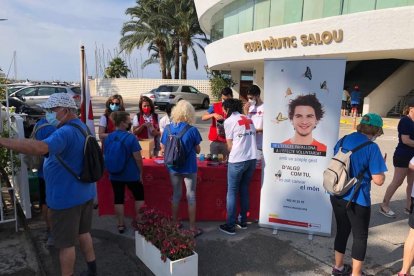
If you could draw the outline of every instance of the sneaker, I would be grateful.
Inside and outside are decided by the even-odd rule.
[[[223,224],[219,226],[219,230],[225,233],[230,235],[234,235],[235,233],[235,227],[231,227],[226,224]]]
[[[394,218],[396,217],[395,212],[394,212],[390,209],[389,209],[386,211],[381,205],[379,211],[382,215],[383,215],[390,218]]]
[[[352,267],[350,265],[346,264],[344,264],[344,266],[342,270],[339,270],[334,267],[331,274],[333,276],[347,276],[351,275],[352,271]]]
[[[235,224],[236,227],[240,229],[247,229],[247,223],[242,223],[237,221]]]

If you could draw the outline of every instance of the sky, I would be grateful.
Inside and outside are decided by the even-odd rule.
[[[80,81],[80,46],[84,44],[87,59],[88,75],[95,77],[95,71],[102,72],[102,69],[95,70],[97,63],[99,68],[104,68],[104,64],[119,51],[119,45],[120,33],[123,23],[129,20],[125,10],[136,5],[136,0],[0,0],[0,19],[5,17],[6,21],[0,21],[0,67],[9,78],[14,78],[13,54],[16,50],[17,79],[41,80]],[[162,78],[158,64],[148,66],[142,70],[140,64],[150,57],[145,46],[142,50],[134,50],[127,62],[135,77],[144,78]],[[204,68],[206,61],[204,53],[198,49],[199,69],[196,71],[190,50],[187,72],[188,79],[206,79],[206,73]],[[99,49],[97,61],[95,63],[95,49]]]

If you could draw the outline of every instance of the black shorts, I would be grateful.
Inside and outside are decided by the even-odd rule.
[[[138,180],[136,181],[121,181],[111,180],[112,185],[114,194],[114,204],[124,204],[125,186],[127,186],[129,190],[130,190],[134,197],[135,201],[143,201],[144,199],[144,190],[142,182]]]
[[[413,209],[414,203],[414,199],[412,196],[411,199],[411,204],[409,217],[408,222],[409,226],[414,229],[414,218]]]
[[[409,166],[410,160],[413,158],[409,156],[398,156],[394,155],[393,158],[393,166],[395,167],[404,168],[408,168]]]
[[[39,189],[39,206],[46,205],[46,186],[44,178],[40,177],[38,177]]]
[[[57,248],[66,248],[74,246],[80,234],[90,233],[92,223],[93,203],[93,199],[88,201],[83,204],[66,209],[59,210],[51,209],[52,219],[52,234],[54,238],[54,246]]]
[[[340,108],[344,109],[347,109],[347,101],[342,101],[342,107]]]

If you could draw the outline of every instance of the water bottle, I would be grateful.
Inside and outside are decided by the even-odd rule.
[[[200,154],[199,157],[199,161],[205,161],[205,155],[204,154]]]

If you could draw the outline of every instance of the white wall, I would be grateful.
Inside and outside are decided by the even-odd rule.
[[[404,64],[374,90],[366,97],[364,99],[363,114],[370,112],[374,112],[379,114],[382,116],[386,116],[388,111],[400,101],[402,97],[408,94],[414,87],[414,62],[408,62]]]
[[[210,44],[205,47],[208,66],[213,69],[235,70],[233,68],[254,67],[265,59],[299,57],[338,57],[350,60],[363,60],[387,58],[397,58],[414,60],[414,6],[395,8],[363,12],[346,15],[325,18],[272,27],[255,31],[238,34],[221,39]],[[276,38],[290,37],[297,36],[297,47],[246,52],[244,43],[267,40],[271,37]],[[339,30],[343,30],[343,41],[339,43],[333,42],[328,45],[320,45],[302,46],[300,36],[304,34],[308,35],[328,31]]]
[[[143,93],[149,92],[150,90],[158,87],[163,84],[185,84],[193,86],[201,92],[205,93],[211,96],[211,90],[209,80],[183,80],[161,79],[97,79],[95,80],[90,80],[90,85],[91,95],[102,96],[108,97],[114,94],[119,94],[126,98],[131,97],[137,98]]]

